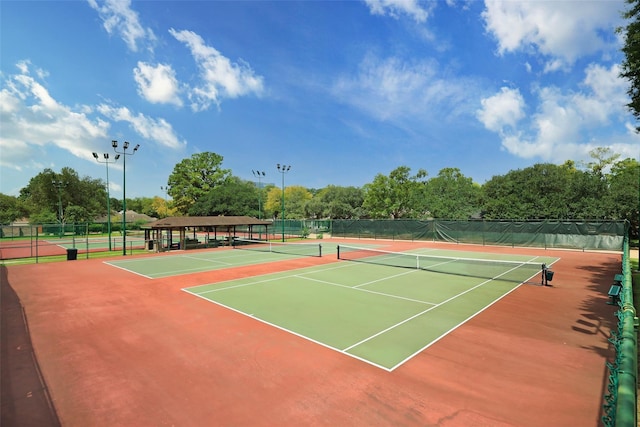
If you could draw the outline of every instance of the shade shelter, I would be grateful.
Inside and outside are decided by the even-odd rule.
[[[211,247],[228,244],[232,244],[234,238],[239,237],[253,239],[266,237],[268,233],[268,226],[273,223],[248,216],[187,216],[185,217],[171,217],[160,219],[145,225],[145,237],[149,250],[161,250],[184,249]]]

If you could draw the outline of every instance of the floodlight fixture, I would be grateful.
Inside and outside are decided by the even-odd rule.
[[[124,156],[123,159],[123,211],[122,224],[123,246],[123,255],[127,256],[126,255],[126,189],[126,156],[134,155],[141,145],[137,144],[132,152],[128,153],[127,150],[130,144],[128,141],[123,142],[122,151],[117,151],[118,143],[116,140],[112,140],[112,146],[115,152]]]
[[[286,165],[282,164],[282,165],[278,163],[277,166],[278,171],[282,174],[282,216],[281,220],[282,228],[282,241],[285,241],[284,225],[285,217],[285,194],[284,175],[291,169],[291,165]]]
[[[116,155],[114,159],[110,161],[109,153],[103,153],[103,161],[99,160],[98,154],[94,152],[93,156],[98,163],[103,163],[106,165],[107,183],[107,205],[108,239],[108,248],[110,252],[112,249],[112,235],[111,218],[110,199],[109,176],[109,163],[115,163],[118,159],[120,155]]]

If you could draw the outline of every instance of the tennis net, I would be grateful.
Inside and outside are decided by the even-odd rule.
[[[251,250],[302,256],[311,256],[322,257],[322,251],[321,244],[313,243],[274,242],[261,240],[255,240],[236,238],[234,240],[233,247],[237,249]]]
[[[418,269],[440,273],[520,283],[525,283],[535,277],[538,273],[542,274],[543,268],[543,263],[508,260],[499,260],[441,256],[387,251],[376,249],[356,247],[345,245],[338,245],[337,256],[340,260],[352,261],[397,267]]]

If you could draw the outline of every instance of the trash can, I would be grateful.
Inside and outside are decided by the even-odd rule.
[[[550,270],[546,270],[546,279],[547,281],[551,281],[553,280],[554,272]]]
[[[153,240],[149,240],[148,243],[148,250],[153,250],[154,248],[154,242]]]
[[[67,260],[76,260],[77,258],[78,249],[74,248],[68,248],[67,251]]]

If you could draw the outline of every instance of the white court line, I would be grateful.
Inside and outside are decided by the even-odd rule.
[[[220,266],[227,267],[241,267],[249,264],[239,264],[224,262],[219,259],[199,257],[192,255],[187,255],[181,254],[177,255],[173,254],[168,254],[164,256],[143,258],[136,259],[120,260],[115,262],[122,264],[138,262],[144,263],[156,261],[167,262],[166,257],[170,257],[173,259],[179,259],[186,258],[209,263],[214,263]],[[211,269],[211,265],[198,267],[160,272],[156,274],[146,275],[106,261],[105,263],[117,268],[119,268],[150,279],[163,278],[174,275],[207,271]],[[220,257],[218,252],[215,256],[223,259],[242,258],[246,259],[251,257],[246,254],[242,254]],[[283,254],[276,254],[279,258],[283,256]],[[273,253],[264,253],[269,254],[273,255]]]
[[[300,269],[296,269],[292,270],[292,274],[279,275],[283,273],[271,273],[267,275],[278,275],[274,277],[257,281],[224,287],[219,287],[215,289],[204,291],[196,295],[198,295],[230,289],[275,281],[294,277],[303,278],[302,275],[311,274],[345,268],[356,267],[359,265],[351,263],[346,263],[335,266],[330,266],[304,267]],[[399,274],[380,279],[355,286],[340,285],[348,288],[357,289],[357,287],[383,280],[389,279],[420,270],[415,269]],[[189,287],[188,289],[193,289],[207,286],[224,284],[230,282],[236,282],[239,280],[247,280],[247,278],[243,279],[232,279],[225,281],[211,283]],[[316,268],[311,271],[300,273],[301,270],[308,270],[311,268]],[[188,291],[190,292],[195,294],[195,292]],[[259,276],[264,277],[265,275]]]
[[[328,266],[305,267],[292,270],[294,274],[287,274],[281,276],[282,272],[276,273],[269,273],[258,277],[277,275],[278,277],[261,280],[254,282],[242,284],[238,286],[247,286],[253,284],[258,284],[271,281],[289,278],[301,273],[296,273],[296,271],[307,270],[311,268],[315,268],[314,270],[307,273],[302,273],[303,274],[312,274],[320,272],[352,267],[356,265],[349,263],[341,265],[335,266],[331,264]],[[194,289],[207,286],[216,285],[232,282],[236,282],[239,280],[246,280],[251,278],[246,278],[244,279],[231,279],[219,282],[208,283],[203,285],[191,286],[187,289]],[[237,286],[230,286],[229,287],[219,288],[212,290],[204,291],[204,293],[214,292],[218,290],[230,289]]]
[[[194,293],[186,289],[182,289],[182,291],[203,299],[208,302],[230,310],[242,315],[252,318],[262,323],[291,334],[339,353],[384,370],[390,372],[390,369],[371,361],[355,355],[347,353],[338,348],[316,340],[286,328],[257,317],[253,314],[250,315],[242,311],[205,297],[200,294]]]
[[[345,352],[364,343],[393,329],[394,329],[424,314],[449,302],[474,290],[514,270],[519,267],[515,267],[491,279],[486,280],[477,285],[472,287],[449,298],[421,312],[414,315],[371,336],[344,349]],[[521,285],[515,286],[517,287]]]
[[[150,279],[165,278],[174,275],[178,273],[184,273],[193,272],[193,273],[210,270],[210,266],[203,266],[199,268],[194,268],[178,270],[166,271],[155,274],[146,275],[133,270],[110,262],[104,261],[104,263],[116,268]]]
[[[219,264],[224,265],[236,265],[231,263],[221,261],[214,259],[205,258],[201,258],[194,256],[183,255],[182,258],[192,259],[194,260]]]
[[[152,257],[139,258],[133,259],[122,260],[116,261],[120,263],[142,262],[166,262],[167,258],[171,258],[176,259],[188,257],[195,258],[195,255],[185,255],[182,253],[178,254],[172,253],[167,253],[163,254],[160,254],[156,256]],[[220,254],[216,254],[215,257],[225,259],[234,258],[234,256],[224,256]],[[202,258],[198,257],[197,259],[205,261],[210,259],[208,258]]]
[[[357,287],[348,286],[312,278],[297,275],[296,277],[307,280],[329,285],[334,286],[350,289],[356,290],[360,292],[364,292],[369,293],[380,295],[391,298],[405,300],[422,304],[435,305],[435,303],[404,297],[366,289],[361,289]]]
[[[350,346],[343,349],[337,348],[257,317],[253,314],[250,315],[242,311],[202,296],[207,293],[264,283],[294,277],[367,292],[376,292],[349,286],[336,284],[302,276],[306,274],[311,274],[331,270],[351,267],[358,264],[346,263],[342,265],[318,269],[304,273],[297,273],[289,275],[274,277],[268,279],[205,291],[200,293],[196,293],[184,288],[183,291],[230,310],[257,320],[263,323],[325,347],[389,372],[391,372],[409,360],[485,310],[512,292],[524,283],[529,281],[539,273],[533,275],[525,281],[497,298],[492,302],[459,323],[406,358],[390,368],[378,364],[372,361],[347,352],[353,348],[416,318],[463,295],[468,293],[518,268],[517,266],[458,294],[400,322]],[[213,285],[213,283],[188,288],[190,289]],[[551,266],[560,260],[556,259],[547,265]],[[419,270],[415,269],[401,274],[408,274]],[[541,257],[537,256],[528,261],[521,262],[530,262]],[[238,279],[232,279],[221,283],[238,281]],[[413,300],[420,303],[431,304],[423,301]],[[389,295],[394,298],[403,298],[398,296]],[[298,270],[308,270],[308,267]],[[395,275],[388,278],[399,276]]]
[[[153,279],[155,278],[147,275],[145,275],[137,272],[118,265],[113,264],[107,261],[103,261],[103,263],[122,270],[131,273],[144,277],[148,279]]]
[[[414,273],[421,270],[415,269],[411,269],[411,270],[403,272],[398,274],[385,277],[371,281],[359,284],[359,285],[354,286],[354,288],[358,289],[363,286],[365,286],[379,282],[386,280],[391,279],[405,275]]]
[[[505,293],[483,308],[462,321],[445,332],[435,339],[431,341],[421,348],[388,370],[392,371],[414,357],[440,340],[453,331],[458,328],[489,308],[524,284],[530,281],[539,274],[537,273],[526,280],[509,291]],[[561,259],[559,258],[550,263],[549,266],[554,264]],[[535,256],[531,261],[535,260],[536,258],[540,258],[540,256]]]

